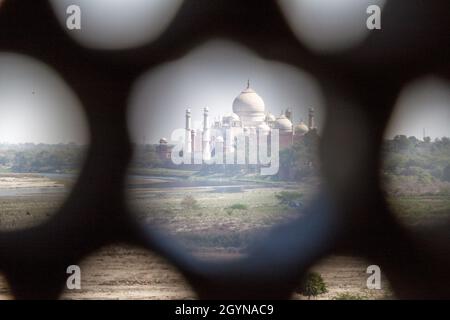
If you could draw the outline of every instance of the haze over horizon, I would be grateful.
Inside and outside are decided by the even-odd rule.
[[[423,132],[425,128],[425,135],[433,139],[445,137],[450,137],[450,82],[433,76],[428,76],[416,80],[406,86],[401,92],[397,102],[385,135],[386,138],[392,138],[396,135],[414,136],[419,139],[423,139]]]
[[[35,59],[24,55],[0,52],[0,143],[16,144],[21,143],[42,143],[53,144],[74,142],[80,144],[87,144],[89,140],[88,128],[84,113],[76,96],[56,72],[49,67]]]
[[[307,120],[307,109],[312,106],[316,112],[316,123],[321,130],[324,126],[325,116],[324,101],[320,87],[313,77],[299,69],[277,62],[261,59],[246,48],[232,42],[215,40],[207,43],[193,50],[181,59],[165,64],[143,75],[137,82],[131,94],[128,113],[128,124],[133,142],[157,143],[161,137],[169,138],[173,129],[184,128],[185,108],[191,108],[193,128],[202,128],[202,111],[205,106],[209,106],[210,120],[231,112],[233,100],[246,86],[248,78],[252,88],[265,100],[266,110],[277,116],[287,107],[293,110],[294,124]],[[45,65],[31,58],[19,54],[0,53],[0,144],[40,143],[51,144],[65,143],[88,144],[89,134],[84,113],[76,96],[55,72]],[[450,137],[450,83],[437,77],[429,76],[417,80],[406,86],[399,96],[392,118],[384,136],[389,139],[401,134],[422,139],[424,130],[431,139]]]

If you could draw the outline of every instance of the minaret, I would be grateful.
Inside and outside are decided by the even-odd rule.
[[[196,133],[194,129],[192,129],[190,133],[191,135],[191,139],[192,143],[191,144],[191,153],[194,154],[195,150],[195,137]]]
[[[185,128],[186,130],[190,130],[191,128],[191,109],[189,108],[187,109],[186,110],[186,123]]]
[[[208,115],[209,111],[208,107],[205,107],[204,110],[204,116],[203,127],[203,131],[206,131],[208,128]]]
[[[208,115],[209,111],[208,107],[204,107],[204,115],[203,134],[203,139],[202,143],[203,157],[204,160],[209,160],[211,157],[210,135],[208,124]]]
[[[186,109],[186,121],[185,128],[186,132],[185,139],[185,149],[184,149],[187,153],[191,152],[192,147],[191,130],[191,111],[188,107],[188,109]]]
[[[196,159],[196,143],[195,145],[196,137],[195,139],[196,133],[194,129],[193,128],[190,132],[191,136],[191,155],[191,163],[193,164],[197,164]]]
[[[309,108],[309,112],[308,125],[309,130],[315,129],[314,118],[314,110],[313,108]]]
[[[292,118],[292,111],[289,107],[288,109],[286,109],[285,113],[286,119],[287,117],[290,121],[294,120]]]

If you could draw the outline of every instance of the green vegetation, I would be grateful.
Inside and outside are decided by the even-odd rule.
[[[390,204],[392,208],[403,220],[405,222],[410,225],[422,225],[423,223],[432,222],[436,223],[446,221],[450,216],[450,199],[448,195],[409,195],[393,197],[388,198]]]
[[[311,297],[315,297],[321,294],[328,292],[327,287],[322,277],[319,273],[315,272],[309,272],[303,280],[299,288],[297,288],[296,292],[303,295],[308,297],[309,300],[310,298]]]
[[[311,130],[300,139],[295,141],[292,147],[280,151],[280,168],[276,178],[280,180],[289,180],[300,181],[309,177],[317,176],[320,169],[319,152],[319,148],[320,138],[316,130]]]
[[[136,144],[132,147],[136,150],[135,157],[133,160],[133,166],[137,168],[155,168],[163,166],[163,162],[158,155],[157,150],[158,145],[154,144],[148,144],[142,145]]]
[[[432,141],[429,137],[421,141],[414,137],[407,137],[403,135],[399,135],[390,140],[386,140],[383,146],[383,153],[384,165],[382,171],[389,203],[393,209],[406,224],[413,226],[421,226],[428,223],[438,223],[450,218],[450,138],[444,138]]]
[[[133,173],[137,172],[153,174],[149,169],[153,169],[159,171],[164,171],[162,168],[172,169],[174,173],[179,170],[192,178],[212,177],[214,176],[235,177],[242,179],[246,177],[253,181],[259,182],[263,181],[270,182],[270,180],[291,181],[299,181],[311,177],[317,176],[319,165],[318,155],[319,137],[316,130],[312,130],[304,136],[295,141],[292,147],[284,149],[280,151],[280,167],[277,175],[264,177],[258,176],[259,168],[255,165],[198,165],[194,166],[190,165],[175,165],[169,160],[161,158],[158,152],[158,144],[135,145],[136,155],[133,161]]]
[[[247,210],[248,208],[248,206],[244,204],[240,203],[236,203],[229,206],[225,208],[225,209],[229,215],[232,214],[234,210]]]
[[[244,204],[239,203],[235,203],[237,204],[234,204],[228,207],[228,209],[235,210],[247,210],[248,208],[248,206]]]
[[[196,199],[191,195],[186,195],[182,200],[180,204],[182,208],[189,210],[198,209],[198,203]]]
[[[17,144],[13,145],[7,144],[0,144],[0,170],[3,172],[26,173],[34,172],[41,173],[71,173],[78,170],[81,164],[82,157],[86,150],[86,146],[83,146],[72,143],[66,144],[39,144],[28,143],[24,144]]]
[[[303,206],[303,201],[302,203],[303,198],[303,194],[299,192],[287,191],[281,191],[275,195],[281,205],[296,208]]]
[[[421,141],[414,137],[407,137],[403,135],[399,135],[390,140],[386,140],[383,146],[383,158],[384,160],[383,173],[386,179],[388,192],[398,195],[419,194],[435,194],[450,189],[450,139],[445,137],[441,139],[437,139],[433,142],[429,138]]]
[[[212,248],[222,250],[238,250],[244,253],[251,244],[258,242],[271,226],[288,221],[294,217],[298,217],[298,211],[291,209],[286,209],[280,204],[275,196],[283,188],[250,188],[242,192],[218,192],[213,188],[195,188],[189,189],[167,188],[153,189],[133,197],[133,203],[136,207],[136,212],[140,212],[139,220],[146,224],[159,226],[166,232],[175,236],[188,248],[196,251],[200,248]]]

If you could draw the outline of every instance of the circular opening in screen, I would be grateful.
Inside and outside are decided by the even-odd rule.
[[[321,129],[324,125],[323,98],[316,79],[299,69],[279,62],[263,60],[244,48],[232,43],[218,40],[206,43],[179,60],[168,63],[146,73],[137,81],[131,96],[128,123],[134,146],[134,158],[129,169],[127,197],[141,225],[156,228],[175,237],[189,252],[206,259],[231,259],[245,256],[250,248],[274,225],[301,218],[304,210],[317,193],[321,182],[318,152]]]
[[[70,192],[80,170],[89,139],[87,123],[79,101],[73,92],[53,70],[44,64],[31,58],[16,54],[0,53],[0,222],[0,229],[5,230],[22,229],[43,222],[57,210]]]

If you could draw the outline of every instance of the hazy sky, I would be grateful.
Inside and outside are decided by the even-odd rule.
[[[247,79],[250,79],[251,87],[265,100],[266,110],[278,116],[283,110],[289,107],[293,110],[293,114],[295,125],[302,119],[307,120],[307,111],[310,106],[316,109],[318,128],[322,127],[323,121],[323,98],[320,90],[315,80],[309,75],[294,67],[276,62],[261,59],[245,48],[231,42],[217,40],[209,42],[195,49],[185,57],[180,60],[161,66],[143,76],[138,82],[131,100],[131,107],[129,111],[129,125],[133,140],[142,143],[144,136],[147,143],[156,143],[161,136],[170,139],[171,130],[185,127],[185,108],[191,108],[193,125],[197,128],[202,127],[202,110],[205,106],[209,107],[210,119],[232,112],[232,104],[235,97],[246,87]]]
[[[88,143],[88,136],[87,123],[77,98],[57,74],[45,65],[31,58],[22,55],[6,53],[0,53],[0,143],[65,143],[69,142]]]
[[[450,138],[450,82],[431,76],[429,76],[415,81],[404,88],[400,95],[385,137],[391,138],[398,134],[423,138],[423,129],[425,129],[426,135],[433,139],[445,136]]]

